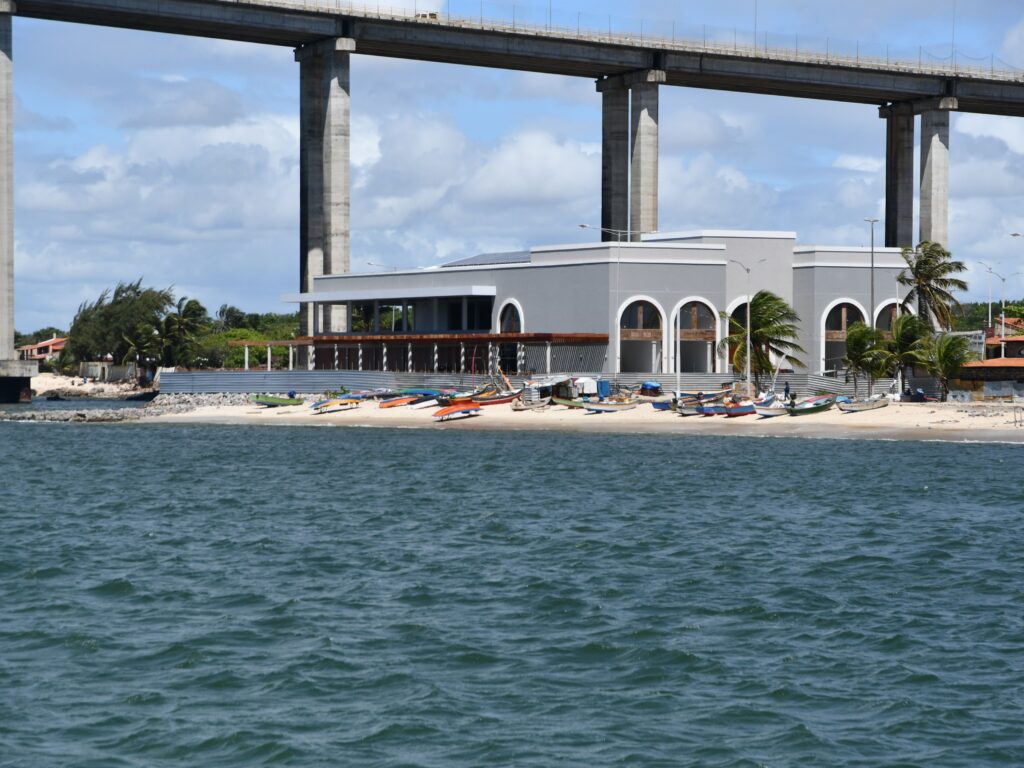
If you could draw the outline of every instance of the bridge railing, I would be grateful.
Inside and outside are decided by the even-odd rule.
[[[556,22],[549,6],[545,23],[538,23],[535,19],[539,7],[524,3],[480,3],[481,13],[452,13],[453,2],[435,3],[412,2],[402,6],[370,2],[350,2],[346,0],[214,0],[226,4],[266,6],[390,21],[411,21],[432,25],[617,45],[696,53],[706,53],[771,61],[827,65],[897,73],[969,77],[987,80],[1024,82],[1024,72],[999,60],[1000,68],[996,67],[996,57],[976,58],[952,48],[948,56],[937,56],[922,46],[918,48],[916,60],[912,58],[869,53],[869,47],[854,43],[854,54],[831,49],[827,38],[824,51],[804,42],[803,48],[797,35],[792,36],[793,45],[772,45],[768,33],[758,35],[734,30],[732,42],[715,39],[722,32],[705,26],[699,39],[691,29],[682,29],[677,37],[675,22],[671,22],[672,34],[666,36],[663,21],[653,33],[644,31],[644,22],[640,20],[638,33],[616,30],[609,15],[607,28],[597,28],[592,15],[576,14],[576,25],[567,24],[564,15]],[[493,7],[511,11],[510,19],[486,15]],[[471,0],[464,0],[455,7],[461,9],[476,4]],[[989,64],[962,64],[960,58]]]

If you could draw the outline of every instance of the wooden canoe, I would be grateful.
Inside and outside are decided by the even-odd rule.
[[[552,397],[551,400],[552,404],[565,406],[566,407],[576,409],[582,409],[585,405],[584,401],[580,400],[574,400],[556,397]]]
[[[267,395],[257,395],[250,398],[251,403],[265,407],[277,407],[303,405],[305,401],[300,398],[295,398],[279,397]]]
[[[821,395],[823,396],[811,397],[799,402],[794,406],[790,406],[788,410],[791,416],[799,416],[822,412],[828,410],[834,405],[835,399],[835,395]]]
[[[381,401],[378,407],[383,409],[388,408],[399,407],[408,405],[416,401],[422,399],[418,396],[412,395],[407,395]]]
[[[467,403],[465,404],[457,404],[444,407],[434,413],[434,417],[436,421],[440,421],[451,420],[456,418],[481,415],[481,406],[474,403]]]
[[[840,411],[847,412],[857,412],[877,409],[885,407],[890,403],[886,397],[882,396],[866,400],[861,400],[849,402],[841,402],[837,403],[837,407]]]
[[[633,401],[618,402],[610,401],[593,401],[584,403],[583,407],[589,412],[594,413],[609,413],[628,410],[635,408],[637,403]]]

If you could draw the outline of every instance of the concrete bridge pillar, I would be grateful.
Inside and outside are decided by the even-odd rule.
[[[913,155],[915,134],[914,127],[914,112],[910,106],[893,105],[881,108],[880,114],[887,122],[886,179],[885,247],[913,246],[913,231],[914,173]]]
[[[658,127],[659,113],[659,87],[656,81],[635,84],[631,89],[631,116],[632,138],[631,171],[630,240],[640,241],[642,233],[656,232],[658,228],[658,163],[659,141]]]
[[[344,37],[316,42],[297,49],[295,56],[300,68],[300,293],[312,292],[313,277],[350,272],[350,53],[355,50],[355,41]],[[347,331],[347,319],[343,307],[324,304],[319,308],[310,303],[300,304],[300,335],[309,335],[317,326],[327,332]]]
[[[601,238],[604,242],[617,240],[616,232],[626,232],[629,228],[629,170],[628,155],[630,122],[629,109],[630,94],[627,88],[613,88],[602,92],[602,185]]]
[[[31,377],[37,373],[37,363],[18,360],[14,346],[14,252],[13,169],[13,73],[12,14],[16,11],[12,0],[0,0],[0,403],[12,403],[31,400]]]
[[[932,241],[948,247],[949,218],[948,213],[949,166],[949,137],[950,117],[948,109],[931,109],[921,114],[920,205],[920,241]]]
[[[618,239],[639,241],[642,233],[656,231],[658,224],[658,124],[659,84],[665,82],[665,71],[652,69],[605,78],[596,82],[603,99],[602,194],[602,241],[614,241]]]

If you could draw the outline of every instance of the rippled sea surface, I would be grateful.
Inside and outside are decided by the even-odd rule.
[[[320,428],[173,427],[0,424],[0,766],[445,766],[967,766],[1024,764],[1024,540],[1021,446]]]

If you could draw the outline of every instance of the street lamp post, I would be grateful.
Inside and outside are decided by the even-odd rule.
[[[875,313],[874,286],[875,239],[874,235],[875,231],[875,224],[880,220],[876,218],[865,218],[864,221],[870,223],[871,235],[870,279],[870,301],[869,310],[871,322],[870,327],[873,331],[875,328]]]
[[[750,291],[750,279],[752,268],[734,258],[727,261],[737,264],[746,272],[747,283],[746,300],[746,330],[745,349],[746,353],[745,368],[745,379],[748,390],[751,385],[751,312],[752,299]],[[767,261],[763,257],[757,263]]]
[[[979,261],[978,263],[985,267],[989,275],[988,280],[988,312],[987,327],[992,328],[992,271],[991,266],[984,262]],[[1014,236],[1018,236],[1016,233]]]

